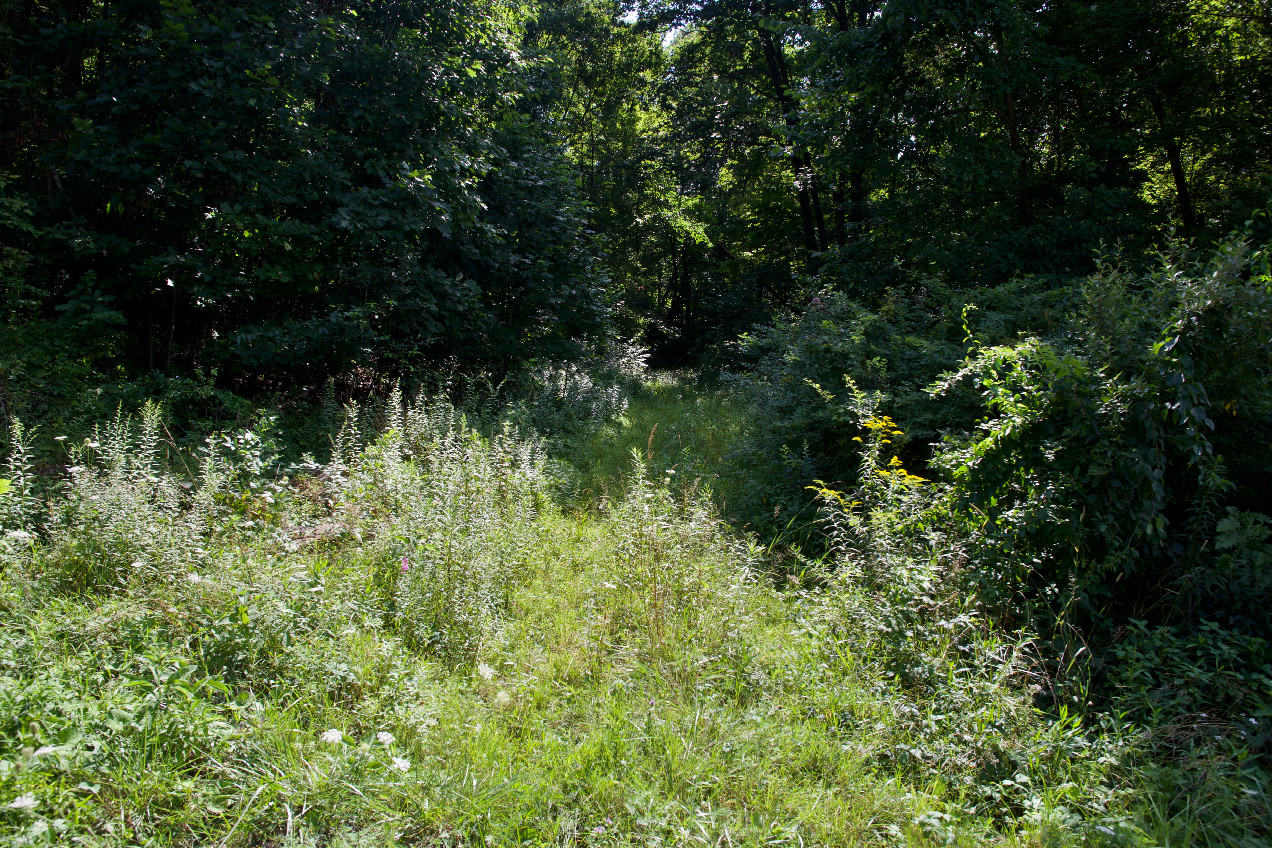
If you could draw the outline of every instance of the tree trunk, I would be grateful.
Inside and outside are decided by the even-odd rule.
[[[799,166],[796,178],[796,188],[801,216],[801,222],[805,248],[810,254],[819,250],[817,218],[820,213],[820,202],[814,197],[815,189],[811,166],[811,158],[805,150],[797,160]],[[768,73],[787,127],[793,131],[798,125],[797,107],[789,94],[789,79],[784,60],[769,32],[759,26],[758,34]],[[821,242],[824,243],[824,225],[823,221]]]
[[[816,174],[809,153],[805,150],[802,155],[802,165],[813,210],[817,248],[823,253],[827,250],[827,239],[825,218],[820,198]]]
[[[850,174],[850,201],[849,218],[856,232],[863,231],[865,227],[866,215],[866,205],[868,197],[864,171],[856,167]]]
[[[1016,186],[1018,221],[1024,226],[1030,226],[1035,222],[1028,185],[1028,159],[1020,138],[1016,110],[1016,103],[1014,93],[1009,91],[1006,96],[1005,118],[1009,134],[1010,147],[1017,161]]]
[[[847,238],[845,195],[842,176],[837,176],[832,187],[832,197],[835,213],[835,243],[840,246],[845,245]]]
[[[1162,133],[1164,146],[1166,151],[1177,195],[1177,201],[1185,233],[1190,234],[1196,231],[1197,223],[1193,203],[1182,161],[1182,153],[1179,138],[1168,130],[1166,113],[1161,98],[1155,95],[1152,99],[1152,107]]]

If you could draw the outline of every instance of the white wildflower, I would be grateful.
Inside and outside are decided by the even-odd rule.
[[[410,769],[410,763],[408,759],[400,757],[393,757],[392,759],[393,767],[399,771],[406,772]]]
[[[488,681],[492,679],[495,673],[495,669],[484,663],[482,663],[477,666],[477,671],[482,678]]]
[[[32,794],[28,793],[20,796],[6,806],[10,809],[28,811],[33,810],[37,805],[36,797]]]
[[[197,573],[188,573],[187,578],[190,582],[194,582],[196,583],[202,580],[201,576]]]
[[[511,704],[512,699],[510,694],[504,690],[500,690],[495,697],[494,702],[497,707],[504,708]]]
[[[391,745],[395,742],[395,736],[391,733],[386,731],[377,732],[377,740],[382,744],[386,746]]]
[[[321,741],[331,744],[340,744],[343,739],[343,734],[340,730],[334,729],[330,729],[322,734]]]

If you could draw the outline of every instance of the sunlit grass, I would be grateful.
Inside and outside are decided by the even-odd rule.
[[[699,386],[692,375],[666,372],[633,388],[626,412],[566,442],[563,453],[573,472],[573,495],[587,503],[600,503],[622,497],[633,471],[633,452],[638,453],[656,477],[673,471],[667,483],[680,492],[687,489],[710,490],[717,504],[725,503],[736,481],[720,477],[725,458],[742,424],[743,412],[725,387]]]
[[[572,446],[586,501],[563,508],[546,496],[556,481],[536,442],[521,437],[479,440],[445,404],[412,404],[388,433],[289,483],[253,486],[228,460],[213,477],[218,496],[186,495],[174,520],[169,488],[123,467],[84,478],[76,496],[110,496],[114,514],[63,506],[33,546],[6,554],[0,596],[0,833],[13,844],[229,846],[374,845],[965,845],[1214,844],[1234,828],[1215,829],[1200,812],[1138,811],[1128,740],[1075,719],[1058,722],[1031,709],[1013,642],[987,629],[968,600],[868,593],[844,574],[825,573],[781,591],[759,576],[763,549],[721,525],[700,486],[671,484],[717,461],[736,422],[726,396],[698,396],[680,382],[662,380],[637,394],[624,419]],[[158,518],[182,530],[139,548],[136,532]],[[115,564],[105,570],[85,558],[85,539]],[[136,568],[122,554],[140,550],[152,558]]]

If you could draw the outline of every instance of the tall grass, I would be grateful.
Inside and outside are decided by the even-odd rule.
[[[69,470],[39,498],[13,506],[17,484],[4,493],[6,542],[0,586],[0,831],[11,844],[166,845],[976,845],[1149,844],[1184,832],[1138,812],[1132,740],[1069,713],[1053,721],[1031,708],[1029,687],[1037,685],[1023,641],[994,631],[948,579],[958,550],[940,539],[909,549],[887,533],[904,513],[838,513],[831,559],[779,591],[763,574],[764,549],[724,528],[701,486],[675,484],[691,464],[670,436],[728,425],[690,422],[702,409],[682,393],[671,402],[685,417],[660,420],[663,443],[623,444],[594,508],[564,510],[554,496],[591,472],[554,465],[544,442],[509,425],[483,438],[444,400],[391,398],[379,428],[351,409],[329,462],[280,467],[267,430],[219,434],[193,460],[166,462],[159,410],[115,419],[70,453]],[[666,385],[635,394],[625,415],[645,429],[641,398],[669,397]],[[1221,831],[1207,825],[1188,832],[1195,845]]]

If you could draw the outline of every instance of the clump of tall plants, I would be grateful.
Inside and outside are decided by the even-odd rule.
[[[1039,656],[1036,633],[1027,627],[1005,627],[978,590],[971,561],[973,544],[950,514],[948,489],[909,470],[898,455],[904,432],[881,408],[883,396],[861,389],[849,378],[842,411],[859,421],[857,472],[851,489],[840,490],[820,482],[812,488],[819,500],[828,553],[802,577],[813,587],[805,592],[811,616],[821,630],[826,662],[841,675],[861,675],[864,669],[878,669],[869,700],[837,704],[839,729],[847,739],[873,726],[877,757],[912,780],[939,781],[954,788],[960,800],[959,814],[1008,818],[1025,831],[1043,835],[1074,829],[1096,839],[1134,828],[1119,810],[1135,742],[1107,718],[1091,717],[1065,703],[1051,722],[1039,723],[1033,697],[1051,685]],[[925,833],[940,839],[951,833],[952,819],[935,815],[923,823]]]
[[[1063,620],[1087,632],[1137,619],[1167,622],[1214,620],[1229,629],[1265,636],[1272,634],[1266,612],[1271,584],[1265,564],[1266,521],[1251,474],[1272,459],[1261,435],[1272,429],[1272,284],[1267,251],[1236,235],[1205,259],[1194,259],[1178,244],[1162,255],[1158,268],[1136,274],[1107,256],[1087,282],[1069,336],[1063,339],[1028,338],[1009,345],[974,347],[960,368],[932,388],[937,397],[962,382],[972,383],[983,397],[985,416],[972,432],[948,439],[934,462],[949,481],[977,539],[982,566],[993,578],[1005,606],[1013,595],[1032,607],[1017,612]]]
[[[750,511],[772,532],[784,529],[777,517],[799,508],[796,484],[813,486],[831,523],[820,539],[839,613],[842,656],[875,655],[920,717],[927,708],[952,727],[983,712],[973,692],[1028,690],[1060,727],[1075,726],[1074,745],[1103,722],[1134,739],[1162,790],[1149,815],[1159,835],[1194,826],[1217,840],[1272,828],[1265,767],[1271,709],[1272,547],[1261,481],[1272,468],[1272,282],[1268,250],[1242,231],[1203,253],[1172,241],[1148,268],[1106,252],[1086,279],[1038,296],[1064,314],[1008,333],[990,310],[963,309],[960,322],[966,355],[919,391],[914,377],[948,354],[898,336],[893,311],[872,312],[828,297],[749,346],[766,354],[744,381],[766,435],[743,435],[738,450],[764,454]],[[921,745],[898,755],[907,768],[958,775],[957,763]],[[983,774],[992,774],[1015,754],[974,754]],[[1208,793],[1220,799],[1214,816],[1194,814]],[[1014,775],[1003,775],[994,793],[1020,798],[1009,785]],[[1010,709],[986,707],[1010,723]],[[863,635],[846,622],[871,622]]]

